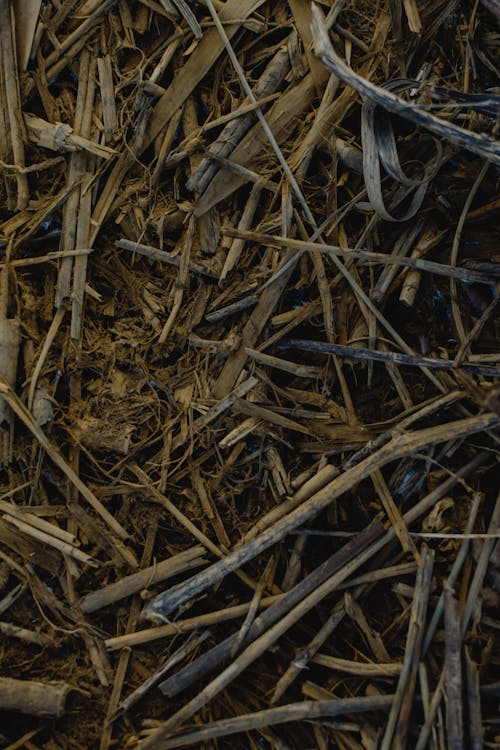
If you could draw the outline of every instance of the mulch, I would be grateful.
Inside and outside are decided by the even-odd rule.
[[[374,750],[492,748],[500,743],[499,709],[500,497],[498,493],[500,216],[499,177],[498,0],[338,0],[331,2],[240,0],[85,0],[0,2],[0,748],[36,750],[158,749],[175,747]]]

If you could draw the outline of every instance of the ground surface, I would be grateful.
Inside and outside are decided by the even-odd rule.
[[[311,4],[302,0],[202,2],[0,2],[0,580],[0,676],[26,683],[0,685],[0,706],[26,710],[0,712],[0,747],[46,750],[180,747],[374,750],[378,748],[499,747],[498,614],[500,570],[498,477],[499,371],[497,296],[499,275],[498,3],[340,0],[320,4],[313,32]],[[71,688],[58,716],[45,717],[53,682]],[[34,707],[24,707],[27,681],[44,683]]]

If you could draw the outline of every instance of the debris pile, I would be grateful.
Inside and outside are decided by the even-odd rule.
[[[498,0],[338,0],[311,5],[307,0],[136,0],[0,1],[0,522],[0,747],[45,750],[129,748],[337,748],[355,750],[495,747],[499,741],[500,497],[498,493],[500,230],[498,48]]]

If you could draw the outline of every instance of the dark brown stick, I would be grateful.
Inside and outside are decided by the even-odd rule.
[[[324,342],[295,339],[282,341],[280,349],[297,349],[303,351],[319,352],[325,354],[334,354],[352,359],[385,362],[392,362],[400,365],[416,367],[425,367],[450,371],[461,370],[475,374],[496,378],[500,377],[500,368],[473,363],[463,362],[458,363],[449,360],[425,357],[414,356],[397,352],[381,351],[351,346],[345,346]]]

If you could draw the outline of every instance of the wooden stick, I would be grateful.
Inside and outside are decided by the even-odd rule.
[[[51,150],[59,152],[78,152],[83,151],[103,159],[109,159],[115,154],[114,150],[91,139],[65,123],[50,123],[39,117],[29,114],[24,114],[24,120],[30,142]],[[24,172],[32,171],[39,166],[35,165],[24,169]]]
[[[11,260],[8,265],[13,268],[23,267],[27,267],[35,265],[40,265],[47,262],[57,261],[60,258],[67,256],[89,255],[92,251],[92,249],[80,249],[78,250],[56,251],[48,254],[29,258],[19,258]],[[0,269],[4,268],[6,264],[4,262],[0,262]]]
[[[81,187],[69,194],[63,210],[63,224],[60,243],[60,248],[65,250],[70,249],[76,249],[76,238],[78,226],[78,214],[81,195]],[[85,117],[85,107],[89,82],[91,58],[89,50],[85,49],[81,55],[78,73],[78,85],[74,121],[74,130],[77,135],[81,135],[82,127]],[[55,305],[58,309],[70,296],[71,290],[71,280],[74,262],[73,257],[66,257],[62,260],[58,273],[55,300]],[[86,155],[79,153],[71,153],[69,160],[67,174],[67,183],[69,188],[74,182],[83,180],[86,160]]]
[[[96,160],[89,155],[82,157],[82,184],[80,188],[80,195],[77,228],[75,240],[75,248],[84,248],[90,245],[90,227],[92,204],[92,194],[91,185],[93,177],[93,168]],[[73,263],[73,279],[71,297],[72,310],[71,325],[71,338],[80,339],[82,323],[88,260],[86,255],[75,256]],[[94,48],[91,58],[89,68],[89,76],[85,94],[84,115],[81,122],[80,135],[89,138],[92,130],[92,118],[94,110],[95,84],[95,76],[97,65],[97,54]]]
[[[342,715],[384,710],[388,708],[394,696],[388,695],[378,696],[351,698],[326,701],[305,701],[262,711],[209,723],[199,728],[186,730],[171,738],[162,741],[157,745],[150,745],[148,739],[140,745],[141,750],[145,750],[149,747],[164,750],[182,747],[193,747],[195,743],[204,742],[217,737],[224,737],[238,733],[289,722],[319,719],[331,719]]]
[[[357,661],[353,661],[331,656],[330,655],[318,653],[311,658],[312,662],[342,673],[374,679],[378,677],[397,677],[401,672],[403,664],[399,663],[365,663]]]
[[[5,379],[9,386],[14,386],[16,380],[19,349],[21,336],[20,321],[18,317],[18,304],[12,305],[15,295],[13,294],[12,273],[7,265],[0,270],[0,377]],[[11,423],[11,414],[7,400],[0,397],[0,425]],[[10,460],[10,447],[4,456],[0,448],[0,463]],[[16,315],[12,317],[8,315],[9,308],[16,309]]]
[[[242,617],[247,613],[253,603],[251,601],[182,620],[178,620],[174,623],[149,628],[121,636],[111,637],[105,641],[105,645],[110,651],[144,644],[193,630],[207,627]],[[265,609],[280,599],[282,595],[275,595],[262,598],[259,603],[259,608]]]
[[[489,537],[484,542],[481,551],[479,555],[474,573],[461,616],[462,618],[461,629],[462,637],[464,637],[477,602],[487,570],[490,558],[500,531],[500,493],[499,491],[487,531]]]
[[[15,165],[19,168],[16,172],[17,192],[16,210],[21,211],[27,206],[30,198],[27,176],[23,171],[25,164],[24,146],[25,136],[24,124],[22,119],[22,115],[19,85],[19,78],[17,72],[17,60],[14,36],[14,27],[12,11],[9,0],[0,0],[0,49],[3,62],[4,76],[3,76],[6,93],[7,107],[13,156]]]
[[[67,696],[72,687],[64,682],[46,683],[0,677],[0,708],[5,711],[14,711],[36,716],[59,717],[63,715]]]
[[[38,380],[43,368],[52,345],[66,313],[66,307],[62,304],[56,311],[53,317],[40,353],[31,373],[27,404],[29,410],[32,410]]]
[[[464,650],[465,655],[464,664],[464,668],[466,680],[468,715],[468,733],[471,750],[483,750],[483,745],[484,729],[481,717],[481,701],[479,675],[478,667],[473,660],[469,647],[466,646]]]
[[[254,349],[247,347],[245,350],[248,356],[260,364],[278,369],[292,374],[297,377],[317,379],[321,376],[323,369],[315,366],[305,365],[294,362],[287,361],[280,358],[268,355]]]
[[[13,173],[21,168],[15,165],[11,165],[12,157],[12,146],[10,136],[10,128],[7,101],[7,93],[5,83],[5,71],[3,63],[2,54],[0,49],[0,158],[2,162],[2,172],[1,177],[5,191],[6,199],[6,208],[10,211],[14,211],[16,204],[16,199],[17,187]],[[10,165],[13,169],[7,169]]]
[[[53,638],[44,633],[32,630],[15,625],[9,622],[0,621],[0,632],[3,636],[15,638],[29,644],[34,644],[44,649],[53,648],[56,644]]]
[[[89,555],[71,544],[44,530],[35,527],[20,517],[8,516],[6,520],[11,524],[28,535],[60,551],[61,553],[92,567],[98,567],[98,562]]]
[[[232,646],[230,655],[233,659],[244,642],[247,634],[254,620],[260,604],[265,589],[268,585],[275,563],[272,555],[268,561],[265,569],[260,579],[244,621]]]
[[[381,750],[404,750],[407,746],[407,736],[409,719],[411,714],[418,667],[424,633],[424,628],[432,582],[432,575],[434,559],[434,553],[424,547],[416,579],[403,665],[400,675],[393,703],[381,745]]]
[[[253,348],[280,298],[292,274],[296,264],[299,260],[299,254],[291,250],[287,255],[293,262],[285,275],[276,282],[272,287],[268,287],[260,296],[258,304],[252,312],[248,321],[245,325],[242,332],[242,346],[228,358],[213,388],[213,394],[216,399],[223,399],[231,390],[238,379],[247,359],[246,347]]]
[[[315,656],[317,652],[338,626],[345,616],[345,611],[343,607],[339,612],[334,610],[314,637],[305,648],[296,652],[293,660],[288,668],[281,677],[276,684],[275,689],[270,701],[271,705],[276,704],[284,694],[288,688],[302,670],[307,668],[308,662]]]
[[[172,655],[168,657],[164,664],[157,670],[143,683],[130,694],[117,708],[112,720],[116,719],[120,715],[128,711],[150,690],[174,667],[207,639],[209,635],[209,631],[205,631],[199,635],[191,634],[183,645],[175,651]]]
[[[416,257],[406,257],[369,251],[357,248],[344,248],[337,245],[325,244],[313,241],[307,241],[290,238],[252,231],[245,231],[228,227],[223,227],[222,234],[232,237],[239,237],[271,247],[285,248],[313,252],[326,253],[332,258],[343,257],[383,264],[394,264],[464,281],[491,285],[492,281],[491,275],[466,268],[461,268]]]
[[[180,260],[177,256],[173,256],[169,253],[151,246],[129,241],[131,240],[122,239],[115,242],[116,247],[125,250],[142,255],[155,261],[163,262],[178,268],[180,264]],[[216,279],[217,275],[208,268],[199,264],[190,261],[188,265],[190,271],[194,273],[203,275],[210,279]]]
[[[117,121],[115,97],[113,82],[113,72],[110,54],[107,54],[97,59],[102,108],[104,126],[105,140],[108,144],[113,135],[117,125]]]
[[[157,563],[147,568],[125,577],[98,590],[85,595],[80,603],[81,608],[84,613],[91,613],[116,602],[141,590],[206,562],[203,557],[204,549],[201,545],[198,545]]]
[[[336,354],[340,356],[355,359],[382,362],[391,362],[406,366],[417,367],[427,367],[431,369],[441,369],[450,371],[457,370],[462,370],[473,374],[496,378],[500,377],[500,369],[475,363],[462,362],[458,363],[443,359],[424,357],[402,353],[367,349],[355,346],[345,346],[323,342],[295,339],[283,341],[280,348],[288,348],[306,351],[320,352],[326,354]]]
[[[247,230],[251,225],[258,207],[263,188],[263,178],[260,178],[252,187],[249,198],[247,201],[238,225],[238,230]],[[228,275],[237,265],[243,252],[246,242],[243,238],[234,238],[228,252],[220,275],[219,284],[226,279]]]

